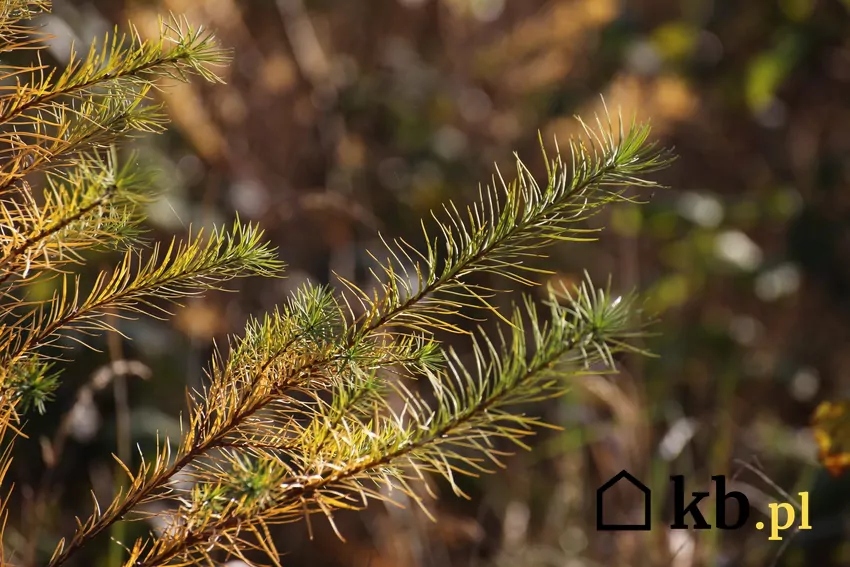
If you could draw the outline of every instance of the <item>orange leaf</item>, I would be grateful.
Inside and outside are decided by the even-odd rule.
[[[819,451],[819,459],[826,469],[834,476],[840,476],[846,469],[850,468],[850,399],[836,402],[822,402],[816,409],[812,418],[812,426],[814,430],[814,435]]]

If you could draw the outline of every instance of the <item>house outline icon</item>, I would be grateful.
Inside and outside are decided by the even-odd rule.
[[[651,528],[651,490],[634,476],[625,470],[622,470],[600,487],[597,489],[596,496],[597,512],[596,510],[597,531],[649,531]],[[643,524],[606,524],[603,517],[604,503],[604,495],[606,491],[623,480],[625,480],[638,489],[643,493],[644,501],[644,519]]]

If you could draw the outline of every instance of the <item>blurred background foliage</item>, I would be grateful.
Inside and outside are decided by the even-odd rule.
[[[537,410],[565,429],[538,437],[534,452],[513,457],[498,475],[465,481],[471,500],[456,499],[443,486],[434,524],[413,506],[339,518],[346,544],[318,521],[312,543],[304,525],[280,530],[283,565],[400,567],[545,566],[850,565],[850,480],[828,476],[819,465],[808,421],[817,402],[850,396],[850,3],[846,0],[218,0],[59,0],[41,23],[56,36],[49,57],[66,62],[72,39],[79,46],[130,20],[149,36],[157,32],[157,16],[170,11],[212,28],[236,56],[222,87],[180,83],[161,92],[175,123],[168,135],[142,139],[142,163],[158,171],[163,198],[150,208],[150,227],[161,237],[239,217],[261,223],[289,266],[287,280],[238,282],[238,292],[191,300],[172,322],[121,321],[132,341],[103,344],[104,353],[77,352],[49,416],[33,421],[14,466],[22,525],[39,529],[6,532],[32,544],[34,557],[50,549],[57,536],[72,531],[75,513],[89,508],[88,486],[109,495],[123,482],[109,453],[125,455],[152,445],[156,431],[177,432],[184,388],[200,386],[212,343],[240,330],[248,314],[268,311],[303,280],[332,281],[332,273],[365,283],[378,233],[416,239],[419,219],[448,199],[467,204],[493,173],[493,162],[509,173],[513,150],[540,171],[538,130],[548,145],[577,131],[574,113],[587,118],[607,106],[652,122],[655,136],[681,157],[660,179],[673,188],[654,194],[648,205],[616,207],[593,221],[608,228],[596,244],[558,246],[549,264],[564,281],[578,281],[584,268],[620,289],[637,288],[647,294],[659,319],[645,345],[657,358],[625,360],[617,377],[588,376],[565,398]],[[690,490],[709,489],[711,475],[729,474],[754,503],[753,519],[743,531],[670,532],[669,525],[669,474],[686,474]],[[595,489],[624,468],[652,486],[658,523],[652,532],[600,533],[595,530]],[[809,489],[813,529],[780,544],[752,527],[767,503]],[[115,565],[121,549],[106,542],[87,551],[86,565]],[[61,460],[42,450],[41,437],[67,439]],[[630,494],[615,494],[618,510],[638,509]]]

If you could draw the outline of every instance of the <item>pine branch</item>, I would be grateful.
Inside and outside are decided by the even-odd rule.
[[[21,188],[16,198],[1,199],[0,224],[0,287],[16,275],[15,287],[25,284],[46,270],[61,272],[64,265],[83,261],[78,252],[103,247],[115,248],[131,242],[137,232],[135,228],[143,218],[136,212],[136,205],[148,200],[147,194],[150,178],[129,165],[135,160],[131,157],[123,167],[117,167],[115,151],[109,151],[105,159],[97,155],[84,155],[77,158],[75,167],[48,175],[43,204],[37,203],[28,185]]]
[[[116,32],[104,39],[103,49],[92,46],[87,56],[81,58],[74,52],[65,70],[60,75],[39,63],[26,68],[0,66],[0,74],[16,79],[16,85],[0,96],[0,126],[6,125],[0,136],[0,193],[7,191],[17,181],[36,171],[67,165],[75,155],[108,146],[136,133],[155,133],[163,130],[166,120],[160,105],[147,104],[150,89],[157,88],[156,80],[165,76],[184,81],[193,73],[213,83],[222,81],[209,67],[226,64],[229,54],[218,47],[210,33],[190,26],[186,21],[173,17],[161,23],[162,35],[157,41],[142,40],[136,29],[132,29],[132,41]],[[22,82],[20,76],[28,76],[29,80]]]
[[[182,298],[221,288],[221,284],[233,278],[252,275],[273,276],[282,266],[274,257],[274,250],[262,242],[262,231],[250,224],[244,225],[236,221],[231,233],[215,230],[206,243],[202,232],[185,242],[173,241],[163,253],[159,243],[155,244],[149,258],[144,260],[139,250],[133,249],[127,251],[118,267],[110,274],[101,271],[87,297],[81,301],[78,281],[72,286],[68,285],[68,276],[62,276],[62,287],[47,304],[25,314],[17,325],[4,328],[0,334],[8,334],[13,347],[5,350],[0,357],[0,365],[12,365],[26,353],[54,342],[71,330],[88,334],[105,331],[118,332],[104,316],[108,312],[122,316],[140,312],[145,308],[167,314],[167,310],[153,300],[176,302]]]
[[[153,85],[153,80],[166,76],[183,81],[188,80],[188,73],[196,74],[211,82],[221,82],[221,78],[208,67],[227,64],[230,55],[215,44],[212,34],[200,28],[194,28],[185,20],[172,15],[170,19],[160,21],[161,32],[157,40],[143,40],[135,27],[131,25],[130,39],[116,30],[104,38],[102,49],[93,41],[87,55],[81,58],[74,50],[64,71],[56,77],[55,69],[45,74],[42,64],[31,67],[31,81],[18,84],[16,89],[0,98],[0,125],[16,120],[27,122],[32,119],[33,111],[51,109],[68,97],[80,100],[94,95],[121,98],[134,97],[138,88]],[[111,89],[105,92],[97,89]]]
[[[489,272],[510,277],[514,272],[523,270],[522,259],[539,255],[540,248],[553,240],[570,238],[569,234],[582,231],[572,225],[576,222],[576,210],[583,215],[589,208],[594,212],[593,197],[601,204],[608,203],[611,194],[621,199],[624,188],[611,192],[604,188],[616,182],[633,184],[639,187],[651,187],[655,184],[635,176],[644,169],[654,171],[666,163],[666,154],[646,145],[648,127],[640,126],[620,134],[619,145],[613,134],[601,135],[589,134],[590,140],[605,140],[590,149],[579,141],[570,143],[573,176],[566,170],[559,154],[548,169],[547,190],[543,193],[526,168],[518,161],[519,182],[509,185],[503,184],[505,205],[500,209],[497,194],[491,193],[490,218],[503,220],[488,222],[482,221],[478,205],[469,211],[469,229],[458,219],[453,220],[454,233],[445,224],[441,224],[449,256],[442,271],[438,273],[437,246],[427,245],[426,268],[416,267],[420,290],[403,299],[399,290],[407,289],[407,274],[396,257],[383,268],[390,282],[381,285],[382,299],[369,300],[365,293],[360,293],[371,309],[344,329],[345,348],[351,348],[372,339],[384,347],[394,344],[403,336],[396,333],[374,335],[390,321],[415,331],[425,331],[431,328],[449,328],[442,318],[470,304],[451,299],[429,297],[438,291],[455,296],[467,293],[480,298],[462,278],[476,272]],[[324,356],[316,356],[282,374],[276,385],[282,391],[301,383],[304,376],[314,376],[316,370],[332,362],[339,352]],[[262,407],[273,402],[279,391],[273,390],[258,403]],[[574,218],[563,220],[559,215],[571,210]]]
[[[304,430],[298,438],[302,444],[283,457],[268,453],[225,451],[212,463],[195,471],[196,484],[184,498],[177,516],[143,556],[139,552],[128,565],[155,566],[177,560],[186,564],[210,560],[216,550],[237,557],[252,544],[243,534],[259,540],[263,549],[274,550],[265,528],[267,524],[297,521],[313,513],[323,513],[333,524],[333,510],[363,508],[370,499],[386,500],[386,496],[371,486],[386,484],[420,501],[407,483],[429,472],[443,475],[460,494],[454,476],[489,472],[485,460],[501,466],[500,458],[509,453],[493,448],[492,439],[503,438],[525,448],[522,439],[544,424],[537,419],[517,413],[515,407],[563,393],[567,379],[593,363],[612,364],[611,353],[625,347],[624,339],[633,335],[628,326],[633,306],[633,297],[613,299],[603,290],[594,290],[588,281],[573,300],[566,294],[551,294],[548,324],[540,325],[534,304],[527,301],[525,318],[529,320],[532,345],[527,344],[521,311],[514,313],[512,338],[495,346],[485,335],[473,346],[478,373],[469,372],[455,357],[446,374],[431,376],[437,396],[437,406],[434,410],[410,395],[402,413],[395,413],[384,403],[381,418],[359,419],[349,414],[331,430],[336,438],[328,450],[312,451],[317,438],[330,430],[327,422]],[[557,302],[566,298],[570,301],[565,308]]]
[[[227,363],[214,365],[211,388],[190,399],[190,420],[176,455],[159,452],[153,466],[143,461],[137,473],[131,475],[130,492],[118,495],[103,514],[97,511],[78,530],[67,549],[58,547],[50,567],[61,565],[76,550],[141,503],[173,496],[172,477],[191,464],[194,471],[212,465],[233,446],[258,454],[274,455],[275,451],[292,452],[291,440],[315,440],[322,430],[326,434],[312,449],[330,447],[339,453],[346,444],[326,435],[346,426],[348,418],[337,411],[332,419],[322,413],[329,407],[351,411],[352,416],[368,414],[345,384],[369,384],[374,371],[398,364],[429,376],[438,371],[436,343],[429,337],[432,329],[453,329],[442,319],[477,301],[492,310],[481,292],[463,280],[475,272],[495,273],[523,283],[531,283],[523,273],[536,271],[521,262],[539,255],[539,248],[554,241],[586,238],[577,223],[609,202],[624,200],[626,187],[654,187],[639,174],[661,168],[667,156],[646,143],[649,128],[635,125],[627,132],[588,132],[587,140],[570,142],[570,170],[559,156],[549,164],[544,190],[518,160],[518,181],[481,194],[481,202],[468,211],[466,221],[456,212],[439,225],[446,258],[439,255],[439,245],[426,234],[427,251],[423,254],[401,241],[392,259],[380,267],[387,279],[372,298],[349,283],[367,310],[358,318],[349,304],[341,305],[331,295],[306,293],[296,308],[248,332]],[[576,343],[586,360],[611,352],[609,342]],[[327,313],[319,335],[310,332],[306,312]],[[318,393],[327,392],[345,396],[339,405],[320,403]],[[312,438],[291,415],[311,416]],[[418,288],[413,290],[401,257],[413,265]],[[389,322],[402,327],[403,332],[388,332],[384,328]],[[158,561],[172,553],[166,544],[162,555],[148,555]],[[314,454],[302,442],[300,458]],[[379,396],[365,395],[362,399],[371,405]],[[310,403],[299,401],[294,394],[307,394]],[[406,400],[414,407],[416,398],[407,392]],[[393,419],[378,425],[392,428]],[[256,350],[249,345],[269,343]],[[355,463],[364,456],[350,455]]]
[[[232,407],[247,408],[255,407],[254,399],[263,399],[257,387],[243,388],[245,379],[253,383],[264,378],[266,373],[276,360],[297,347],[311,351],[319,344],[330,338],[338,311],[328,290],[320,288],[308,288],[296,294],[282,311],[266,316],[261,323],[249,322],[245,337],[235,346],[227,365],[222,368],[214,365],[214,373],[225,379],[215,381],[210,389],[196,395],[202,402],[190,400],[190,408],[201,403],[210,403],[207,412],[191,411],[189,427],[182,437],[177,457],[172,461],[170,441],[166,440],[153,463],[148,463],[143,456],[138,473],[133,475],[127,492],[116,496],[110,505],[102,511],[98,505],[95,512],[77,531],[66,547],[64,541],[60,542],[49,565],[55,567],[64,564],[76,551],[139,505],[155,498],[157,490],[164,489],[172,478],[202,454],[221,446],[232,427],[230,421],[237,416],[228,416],[227,409]],[[245,409],[237,417],[247,419],[251,414]],[[259,376],[250,375],[250,370],[258,371]],[[220,420],[225,420],[225,426],[217,426]]]
[[[282,267],[273,248],[262,242],[262,233],[257,227],[237,222],[230,232],[215,230],[209,238],[199,232],[184,242],[144,249],[135,238],[143,218],[136,206],[149,198],[149,179],[131,166],[117,166],[114,146],[135,134],[162,132],[167,121],[161,105],[150,103],[149,96],[162,77],[185,81],[193,74],[211,82],[222,82],[210,67],[226,63],[230,56],[217,46],[211,34],[174,16],[163,22],[158,40],[142,40],[135,27],[128,36],[114,33],[82,57],[72,50],[71,60],[62,72],[42,63],[41,54],[49,37],[25,21],[50,8],[49,1],[10,0],[0,3],[0,52],[33,50],[35,62],[28,65],[0,64],[0,297],[6,300],[0,306],[0,437],[10,434],[0,458],[0,483],[9,465],[19,413],[35,408],[42,414],[59,381],[50,368],[57,356],[45,349],[63,339],[81,342],[83,337],[104,332],[118,332],[106,315],[128,318],[142,313],[167,314],[168,305],[208,290],[218,289],[229,279],[250,275],[273,276]],[[85,263],[86,253],[105,248],[122,250],[122,260],[114,271],[101,271],[87,293],[68,266]],[[60,289],[46,302],[29,290],[53,277]],[[43,200],[35,195],[29,182],[42,171],[47,184]],[[7,498],[0,497],[0,540],[5,525]],[[5,564],[6,551],[0,545],[0,563]],[[169,448],[156,453],[169,461]]]
[[[463,308],[476,304],[494,313],[487,299],[494,290],[470,285],[463,280],[472,273],[492,273],[523,285],[534,284],[525,274],[541,272],[526,265],[524,261],[541,256],[540,250],[556,242],[587,240],[592,232],[579,224],[608,204],[629,199],[626,195],[627,188],[651,188],[657,185],[642,176],[667,166],[670,158],[668,153],[647,142],[650,126],[633,124],[627,132],[620,117],[618,136],[609,120],[606,128],[598,119],[599,131],[593,131],[582,121],[586,138],[569,141],[570,168],[562,159],[560,151],[551,163],[543,150],[547,166],[547,182],[541,186],[517,157],[517,180],[508,185],[499,174],[500,190],[494,185],[481,190],[478,201],[462,215],[451,202],[444,208],[445,220],[433,215],[438,225],[440,237],[431,237],[423,224],[423,235],[428,249],[424,255],[405,241],[399,240],[387,246],[391,257],[378,266],[380,293],[372,298],[353,284],[345,282],[355,294],[365,312],[351,330],[355,333],[369,333],[389,323],[418,331],[439,329],[455,332],[461,331],[444,321],[446,317],[460,314]]]
[[[144,104],[149,87],[139,92],[137,98],[110,97],[103,100],[87,99],[79,103],[60,106],[40,112],[38,117],[28,124],[29,131],[17,130],[0,133],[0,147],[4,148],[0,153],[0,193],[9,191],[15,182],[46,168],[55,169],[59,167],[72,165],[79,154],[105,149],[130,136],[141,133],[160,133],[167,122],[160,105]]]
[[[31,41],[32,30],[27,26],[20,25],[21,21],[29,20],[39,14],[50,11],[50,0],[4,0],[0,5],[0,51],[11,51],[31,47]]]

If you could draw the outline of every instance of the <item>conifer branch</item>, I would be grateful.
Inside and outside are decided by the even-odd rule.
[[[387,246],[391,257],[378,265],[380,294],[372,297],[349,282],[344,282],[354,292],[365,312],[351,329],[356,333],[369,333],[389,323],[419,331],[439,329],[455,332],[459,330],[446,322],[445,317],[460,314],[462,309],[474,303],[494,312],[487,300],[494,290],[468,284],[464,279],[474,272],[495,274],[524,285],[533,284],[526,276],[541,271],[525,265],[525,261],[541,256],[540,250],[558,241],[582,241],[595,231],[579,224],[608,204],[628,199],[626,188],[651,188],[657,185],[642,176],[667,166],[670,154],[647,142],[650,126],[633,124],[627,131],[620,116],[618,136],[608,118],[607,128],[598,120],[599,130],[595,132],[579,119],[585,131],[585,139],[569,140],[569,168],[559,153],[550,163],[544,147],[543,153],[547,166],[547,180],[541,186],[517,156],[517,179],[509,185],[499,176],[500,189],[493,185],[481,190],[478,201],[462,215],[451,202],[444,208],[445,220],[433,215],[440,232],[439,238],[430,236],[423,222],[422,229],[427,249],[425,255],[401,239]]]
[[[22,187],[13,198],[0,199],[0,229],[0,287],[13,276],[17,276],[17,285],[30,280],[45,270],[60,272],[65,264],[83,262],[79,252],[101,246],[113,248],[131,242],[138,232],[136,227],[142,219],[135,206],[146,201],[150,178],[129,165],[133,161],[132,156],[123,167],[116,166],[117,159],[114,151],[109,151],[105,158],[97,155],[84,155],[78,158],[76,167],[66,171],[51,172],[47,177],[47,186],[42,204],[37,203],[27,186]]]
[[[46,167],[55,168],[73,161],[74,155],[110,145],[135,133],[161,132],[166,121],[160,105],[147,104],[150,89],[157,87],[156,80],[164,76],[184,81],[193,73],[209,81],[220,82],[221,78],[210,68],[227,63],[229,54],[217,46],[211,33],[199,28],[193,28],[184,20],[174,16],[161,22],[162,35],[156,40],[142,40],[137,30],[133,27],[130,40],[117,32],[105,38],[100,50],[93,44],[87,55],[81,58],[74,51],[65,70],[59,74],[39,63],[27,68],[0,66],[0,73],[16,80],[16,85],[0,96],[0,136],[0,193],[8,191],[14,182]],[[29,81],[22,82],[19,77],[29,75]]]
[[[5,148],[0,154],[0,193],[9,191],[15,182],[35,172],[48,168],[54,169],[63,166],[73,166],[79,154],[105,149],[134,134],[141,133],[160,133],[164,128],[166,121],[160,105],[145,104],[148,88],[139,93],[139,98],[127,99],[112,97],[102,101],[87,99],[74,105],[61,106],[40,112],[38,118],[27,125],[31,131],[16,130],[0,133],[0,146]]]
[[[168,310],[152,300],[176,301],[183,298],[219,288],[222,283],[234,278],[249,275],[273,276],[282,266],[274,257],[274,250],[262,242],[262,231],[250,224],[244,225],[237,221],[231,232],[215,231],[205,243],[202,232],[185,242],[172,241],[164,253],[159,243],[155,244],[149,258],[144,260],[139,250],[133,249],[127,251],[118,267],[110,274],[101,271],[87,297],[80,301],[79,281],[70,287],[67,276],[62,277],[62,286],[51,301],[22,316],[19,325],[2,330],[13,334],[10,342],[17,343],[0,355],[0,364],[13,364],[27,352],[51,344],[64,335],[59,332],[72,330],[86,334],[116,330],[103,316],[109,311],[122,317],[145,310],[168,314]]]
[[[189,465],[196,474],[235,454],[275,455],[282,451],[294,458],[305,459],[332,444],[334,452],[344,450],[332,434],[354,416],[368,414],[387,385],[373,379],[377,371],[395,364],[432,376],[441,368],[438,344],[429,337],[431,329],[447,328],[442,318],[469,304],[468,296],[481,297],[462,279],[475,272],[497,273],[527,284],[521,260],[539,255],[540,246],[554,240],[581,238],[582,230],[574,225],[605,203],[624,199],[625,186],[650,187],[654,185],[637,174],[664,166],[665,154],[645,145],[649,129],[640,125],[620,134],[588,134],[589,143],[571,142],[572,170],[567,170],[560,156],[549,165],[546,189],[542,189],[519,161],[517,183],[501,185],[504,193],[486,192],[487,216],[481,203],[471,208],[466,225],[458,213],[441,225],[447,256],[440,272],[438,246],[426,235],[428,249],[414,269],[421,287],[415,293],[407,286],[406,273],[398,255],[382,267],[388,281],[380,286],[381,296],[373,299],[356,289],[367,310],[364,316],[345,318],[345,310],[331,294],[315,289],[303,291],[282,315],[250,327],[226,364],[214,364],[211,387],[190,400],[189,424],[175,457],[159,455],[152,469],[146,462],[132,475],[130,493],[116,497],[105,514],[96,513],[78,530],[68,550],[58,551],[50,567],[61,565],[72,552],[143,502],[174,497],[170,479]],[[596,343],[596,353],[583,351],[585,361],[612,351],[610,345]],[[304,445],[294,452],[292,440],[317,440],[320,432],[325,433],[315,446]],[[311,417],[312,438],[292,416]],[[407,327],[405,332],[388,332],[380,329],[390,322]],[[318,397],[319,392],[331,393],[337,405],[326,406]],[[399,249],[412,261],[411,247],[403,242]],[[410,405],[416,398],[409,392],[401,392]],[[333,419],[322,413],[330,407],[336,409]],[[295,394],[307,394],[311,403],[300,401]],[[438,291],[451,298],[432,298]],[[250,345],[264,345],[255,351]],[[465,299],[452,299],[452,293]]]
[[[22,49],[31,47],[31,42],[28,38],[33,35],[33,30],[28,26],[21,26],[20,22],[31,19],[39,14],[50,11],[50,0],[4,0],[0,5],[0,52]]]
[[[0,296],[10,301],[0,307],[1,389],[17,400],[24,391],[39,392],[35,399],[44,401],[44,385],[51,382],[33,370],[42,367],[30,352],[55,342],[69,330],[84,334],[114,330],[100,315],[114,308],[127,314],[149,308],[164,313],[156,301],[173,301],[201,290],[210,289],[240,273],[267,275],[282,266],[273,259],[273,251],[259,241],[260,233],[253,228],[235,228],[234,238],[249,237],[239,244],[219,233],[213,237],[223,249],[203,248],[201,239],[169,248],[160,267],[153,263],[160,250],[155,246],[152,261],[146,261],[138,248],[126,249],[122,263],[111,276],[102,272],[89,296],[82,300],[78,281],[72,284],[63,267],[83,260],[79,253],[103,247],[121,248],[133,242],[141,219],[135,206],[148,198],[149,179],[130,166],[117,167],[113,145],[132,134],[162,131],[166,121],[160,105],[148,104],[148,95],[162,76],[186,81],[191,73],[216,82],[221,80],[209,67],[225,63],[229,55],[217,46],[212,35],[173,16],[162,23],[162,36],[156,41],[143,41],[134,27],[130,37],[116,33],[106,38],[102,49],[93,46],[84,58],[72,53],[71,62],[61,74],[38,62],[29,66],[0,66],[0,75],[15,83],[0,90],[0,205]],[[49,7],[49,2],[4,2],[0,16],[0,32],[8,49],[38,49],[45,38],[19,22]],[[15,292],[38,279],[61,275],[61,288],[48,302],[22,300]],[[44,203],[38,202],[25,178],[43,169],[48,169]],[[11,383],[19,387],[18,394],[5,390]]]
[[[129,565],[154,566],[177,560],[186,565],[210,560],[216,550],[236,557],[252,544],[274,550],[266,525],[297,521],[311,514],[322,513],[333,523],[332,510],[364,508],[369,499],[386,500],[385,494],[371,487],[385,483],[420,502],[408,483],[428,472],[443,475],[459,493],[454,477],[489,472],[486,461],[501,467],[500,457],[509,454],[493,446],[492,439],[501,437],[523,448],[522,439],[544,424],[536,418],[522,415],[513,408],[563,393],[569,377],[598,362],[610,367],[613,353],[627,347],[623,339],[635,335],[629,328],[635,297],[611,298],[609,292],[594,289],[587,281],[573,299],[564,291],[550,294],[550,318],[541,326],[533,302],[527,301],[524,314],[518,309],[513,316],[512,339],[495,344],[484,335],[474,345],[474,359],[479,373],[469,372],[454,354],[448,372],[430,375],[437,396],[437,407],[433,409],[411,397],[400,414],[385,404],[378,406],[385,413],[378,418],[359,419],[350,412],[336,426],[316,421],[296,438],[302,445],[287,453],[243,452],[224,451],[214,463],[196,470],[197,484],[181,499],[181,507],[173,521],[143,556],[138,549]],[[316,436],[330,431],[335,437],[332,446],[315,451]],[[532,345],[526,341],[523,319],[529,319]],[[371,401],[381,404],[379,395]],[[568,299],[566,307],[557,302]]]
[[[210,68],[227,62],[229,55],[217,45],[211,34],[174,16],[163,22],[158,40],[142,40],[135,27],[128,36],[114,33],[81,57],[72,49],[71,61],[62,72],[43,63],[40,56],[49,36],[34,29],[28,19],[51,8],[48,1],[11,0],[0,3],[0,52],[33,50],[35,61],[28,65],[0,64],[0,278],[0,438],[10,433],[0,457],[0,483],[8,469],[14,437],[23,433],[13,425],[19,422],[19,413],[34,408],[43,413],[59,380],[51,368],[56,355],[44,349],[62,338],[82,342],[87,335],[118,331],[104,315],[167,314],[167,305],[208,290],[218,289],[228,280],[249,275],[274,276],[283,267],[257,227],[236,222],[230,232],[215,229],[209,238],[202,234],[190,235],[187,241],[144,249],[136,239],[143,216],[137,206],[150,198],[150,179],[131,165],[118,166],[114,146],[131,135],[163,131],[166,121],[161,105],[150,103],[149,96],[162,77],[185,81],[193,74],[213,83],[222,79]],[[87,253],[105,248],[122,250],[122,260],[113,271],[101,271],[86,294],[79,278],[67,270],[70,264],[84,264]],[[59,289],[46,301],[31,293],[32,285],[59,283]],[[46,172],[44,198],[38,198],[30,184],[33,173]],[[0,497],[0,540],[5,520],[8,497]],[[0,544],[0,563],[5,563],[6,551]]]
[[[93,512],[55,550],[48,567],[66,565],[80,549],[117,522],[150,517],[144,508],[153,503],[167,506],[165,530],[130,545],[128,567],[213,561],[213,553],[246,560],[248,550],[260,551],[279,564],[269,525],[323,516],[334,526],[334,511],[363,508],[372,500],[389,501],[383,488],[394,487],[424,507],[412,483],[428,474],[443,475],[458,494],[457,475],[476,475],[501,465],[507,444],[525,448],[524,439],[545,423],[523,412],[525,405],[562,393],[572,377],[592,366],[613,369],[615,353],[632,348],[634,296],[617,298],[585,281],[574,294],[550,291],[545,322],[531,298],[506,317],[490,301],[499,290],[477,282],[473,275],[499,275],[512,284],[533,285],[543,270],[534,264],[544,248],[556,242],[589,240],[595,232],[582,223],[611,203],[631,200],[628,191],[656,187],[645,175],[666,165],[669,155],[648,142],[649,126],[619,122],[616,130],[607,116],[568,144],[566,158],[546,156],[546,178],[539,183],[517,157],[515,182],[506,183],[500,174],[465,211],[450,203],[434,218],[437,230],[423,228],[422,248],[398,240],[386,243],[385,261],[373,255],[376,288],[369,292],[341,279],[345,293],[310,285],[300,288],[282,308],[248,324],[243,337],[230,340],[228,353],[216,351],[205,386],[187,395],[188,412],[178,440],[159,439],[152,458],[141,453],[138,467],[116,459],[130,481],[104,508],[95,498]],[[0,66],[0,243],[0,387],[0,436],[11,435],[0,458],[0,483],[8,469],[20,411],[44,410],[59,381],[52,367],[67,339],[84,343],[89,335],[119,331],[105,314],[128,318],[141,314],[166,316],[170,305],[245,275],[275,276],[282,266],[256,226],[236,222],[231,229],[146,248],[136,239],[143,216],[137,205],[149,198],[149,179],[129,165],[118,166],[114,146],[135,134],[163,131],[166,121],[162,107],[148,100],[159,78],[221,80],[211,68],[229,59],[209,33],[173,16],[163,22],[158,40],[143,40],[134,27],[127,36],[114,32],[82,56],[74,52],[65,70],[52,69],[39,58],[46,39],[24,21],[49,7],[45,1],[11,0],[0,4],[0,51],[33,49],[33,64]],[[453,319],[477,320],[482,311],[507,323],[495,337],[474,333],[470,361],[441,346],[438,331],[466,333]],[[93,250],[118,249],[122,258],[114,270],[101,271],[89,286],[71,271]],[[38,171],[47,174],[44,200],[36,197],[29,183]],[[59,287],[46,301],[28,291],[43,281]],[[413,391],[412,380],[431,388],[433,403]],[[0,497],[0,537],[8,498]]]
[[[154,86],[153,81],[165,76],[184,81],[188,80],[188,73],[197,74],[211,82],[221,82],[221,78],[209,68],[224,65],[229,61],[229,54],[215,44],[212,33],[200,28],[194,28],[184,19],[172,15],[170,19],[160,21],[161,32],[157,40],[143,40],[135,27],[131,25],[130,39],[116,30],[104,38],[101,49],[93,42],[86,56],[81,58],[76,51],[72,51],[70,60],[63,72],[57,76],[55,70],[44,74],[42,65],[31,67],[32,81],[18,84],[16,89],[0,98],[0,125],[25,117],[23,121],[32,120],[30,112],[54,108],[59,101],[65,106],[68,101],[60,99],[71,97],[80,100],[92,96],[117,97],[125,100],[129,96],[134,97],[139,86]]]

